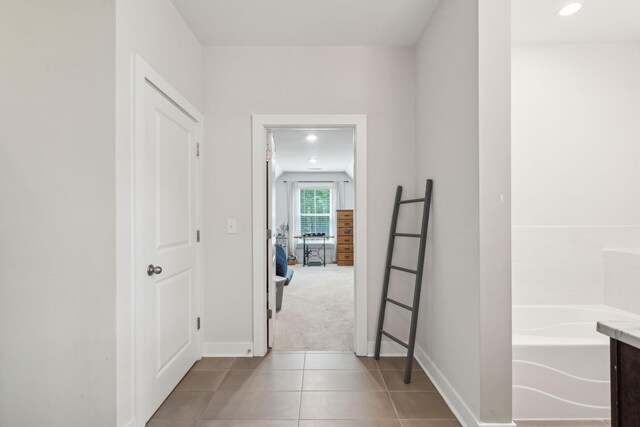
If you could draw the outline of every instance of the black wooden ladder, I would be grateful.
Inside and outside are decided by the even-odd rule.
[[[387,255],[381,302],[379,316],[374,356],[376,360],[380,358],[381,341],[383,335],[408,349],[404,375],[404,382],[409,385],[411,377],[419,307],[425,256],[428,225],[433,181],[429,178],[426,183],[425,198],[401,200],[402,186],[397,187],[392,219]],[[383,329],[386,306],[388,302],[411,312],[411,322],[408,344],[402,341]],[[416,275],[412,307],[388,297],[391,269]],[[418,260],[417,270],[392,265],[393,254],[396,237],[420,238]],[[398,233],[397,228],[399,209],[401,205],[410,203],[424,203],[422,221],[420,234]]]

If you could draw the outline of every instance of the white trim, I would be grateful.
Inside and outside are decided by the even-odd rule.
[[[144,268],[146,261],[143,256],[143,249],[135,242],[141,242],[144,237],[143,230],[144,218],[140,206],[136,206],[136,201],[142,200],[136,196],[144,192],[144,175],[145,103],[145,89],[149,81],[154,86],[196,122],[196,142],[200,144],[200,160],[203,154],[203,115],[139,56],[135,55],[134,68],[132,122],[133,141],[132,148],[131,175],[133,180],[132,187],[132,214],[133,223],[132,244],[134,259],[132,264],[134,269],[131,273],[133,288],[133,326],[133,376],[134,420],[136,426],[144,427],[144,423],[140,421],[144,418],[145,399],[143,375],[143,356],[140,348],[144,330],[144,324],[142,316],[144,299],[142,293],[143,287],[137,285],[147,277]],[[196,315],[202,318],[203,298],[201,266],[202,254],[202,245],[198,245],[196,250],[197,254],[196,303]],[[197,206],[198,211],[196,228],[202,230],[202,181],[203,171],[202,162],[198,162],[197,184],[197,193],[198,197]],[[203,328],[196,336],[197,354],[202,354]]]
[[[507,423],[492,423],[478,422],[476,425],[479,427],[516,427],[516,423],[512,421],[513,422]]]
[[[265,316],[266,298],[265,275],[266,267],[264,214],[266,203],[265,193],[266,159],[266,129],[270,128],[307,126],[324,127],[340,126],[355,128],[355,216],[354,220],[355,234],[354,274],[355,282],[355,321],[354,346],[356,355],[367,355],[367,272],[366,268],[367,252],[367,158],[366,115],[253,115],[252,120],[252,235],[253,279],[253,347],[255,356],[261,356],[267,353],[267,328]]]
[[[133,418],[132,418],[128,421],[124,423],[121,427],[136,427],[136,421],[135,417]]]
[[[205,342],[203,345],[203,357],[253,357],[253,342]]]
[[[380,357],[406,357],[407,351],[405,348],[392,341],[382,341],[381,344]],[[367,357],[374,357],[375,351],[375,341],[368,342],[368,346]]]
[[[415,358],[427,375],[442,397],[463,426],[468,427],[516,427],[515,422],[505,423],[487,423],[479,421],[464,401],[445,377],[420,346],[416,345],[414,354]]]

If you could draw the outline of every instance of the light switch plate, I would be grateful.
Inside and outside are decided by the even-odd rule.
[[[227,233],[230,234],[236,234],[237,232],[237,223],[235,219],[227,219]]]

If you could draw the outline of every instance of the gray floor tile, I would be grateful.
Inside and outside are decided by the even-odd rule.
[[[196,426],[197,427],[298,427],[298,420],[200,420]]]
[[[253,370],[230,370],[219,388],[220,391],[232,391],[236,390],[243,391],[300,391],[302,387],[303,370],[275,370],[255,369]]]
[[[400,420],[402,427],[461,427],[461,424],[456,420]]]
[[[307,352],[305,360],[305,370],[346,370],[369,369],[371,365],[369,358],[360,358],[352,353],[311,353]]]
[[[437,392],[390,392],[391,398],[401,420],[406,419],[410,420],[417,419],[456,419],[444,401]]]
[[[373,357],[361,356],[357,356],[359,360],[364,367],[368,369],[377,370],[379,369],[376,361]]]
[[[299,427],[401,427],[400,421],[395,420],[300,420]]]
[[[423,370],[412,370],[411,384],[404,384],[404,370],[380,370],[386,386],[389,391],[437,391]]]
[[[361,363],[363,367],[367,369],[378,370],[378,367],[376,361],[373,357],[363,356],[356,356],[353,352],[345,351],[306,351],[306,354],[329,354],[350,355],[355,356]]]
[[[237,358],[230,369],[234,370],[241,369],[269,369],[274,370],[299,369],[303,369],[305,356],[303,352],[290,353],[280,352],[273,352],[264,357],[260,358],[256,357],[252,358]]]
[[[362,392],[356,391],[320,392],[308,392],[304,391],[302,394],[302,400],[300,414],[300,419],[310,420],[313,419],[376,419],[380,420],[385,419],[397,419],[396,413],[386,392]]]
[[[359,370],[305,370],[303,388],[306,391],[383,391],[385,388],[380,371],[357,369]]]
[[[308,350],[304,352],[306,353],[304,354],[355,354],[351,351],[326,351],[318,350]]]
[[[376,362],[373,358],[359,357],[347,352],[272,352],[263,358],[204,358],[194,366],[148,423],[148,427],[398,427],[459,427],[458,423],[423,371],[415,364],[411,385],[405,385],[402,380],[404,358],[382,358]],[[572,424],[519,424],[520,427],[602,427],[604,423]]]
[[[286,392],[279,391],[257,392],[229,392],[217,391],[200,417],[203,419],[244,419],[249,420],[286,419],[291,420],[298,419],[300,403],[300,392]]]
[[[160,407],[153,416],[152,419],[185,420],[196,419],[211,399],[214,393],[210,392],[181,391],[173,391],[170,395]]]
[[[234,357],[227,357],[217,358],[205,357],[195,363],[191,370],[221,370],[228,369],[232,365],[236,358]]]
[[[406,361],[406,357],[381,357],[377,362],[378,368],[381,370],[385,370],[389,369],[394,370],[404,370]],[[422,370],[422,369],[414,357],[412,368],[414,370]]]
[[[196,420],[155,420],[151,419],[146,425],[146,427],[196,427]]]
[[[176,388],[176,390],[185,391],[216,391],[224,378],[227,371],[223,370],[190,370],[187,374],[181,381]]]
[[[257,369],[264,361],[265,357],[249,357],[245,358],[237,358],[230,367],[229,369],[233,370],[237,370],[241,369],[243,370],[250,369]]]

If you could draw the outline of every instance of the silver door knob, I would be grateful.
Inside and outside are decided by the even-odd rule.
[[[161,274],[162,272],[162,267],[158,266],[155,266],[151,264],[148,266],[147,273],[150,277],[151,276],[155,274]]]

